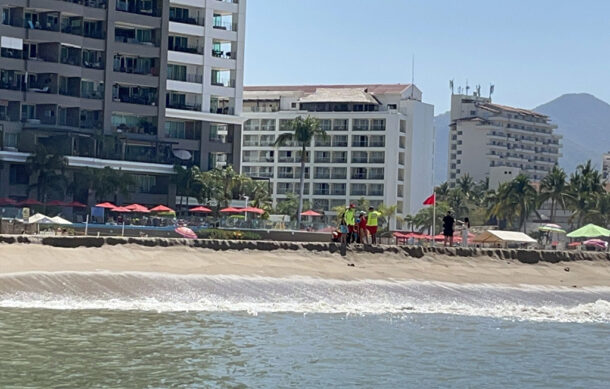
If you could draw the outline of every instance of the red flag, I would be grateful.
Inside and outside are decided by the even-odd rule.
[[[423,203],[423,205],[434,205],[435,203],[436,198],[435,197],[435,193],[434,193],[426,199]]]

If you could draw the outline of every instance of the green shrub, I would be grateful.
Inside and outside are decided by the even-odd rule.
[[[230,230],[212,229],[202,229],[196,232],[198,238],[203,239],[213,239],[236,240],[258,240],[261,238],[260,235],[252,232],[234,231]]]

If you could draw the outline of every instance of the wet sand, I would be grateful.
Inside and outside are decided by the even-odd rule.
[[[525,264],[515,260],[502,260],[485,256],[475,257],[453,257],[437,254],[429,254],[421,258],[414,258],[402,254],[386,253],[377,254],[348,252],[346,258],[337,254],[304,250],[290,251],[286,250],[264,251],[257,250],[225,251],[188,247],[144,247],[132,244],[91,248],[62,248],[33,244],[0,244],[0,274],[31,272],[90,271],[124,272],[128,271],[178,274],[235,275],[283,278],[293,276],[303,276],[327,279],[356,280],[363,279],[437,281],[457,283],[483,283],[513,285],[519,284],[579,287],[598,286],[610,286],[610,261],[577,261],[554,263],[541,262],[534,264]]]

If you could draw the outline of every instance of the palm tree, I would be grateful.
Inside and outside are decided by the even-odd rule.
[[[456,180],[456,184],[457,188],[459,188],[466,198],[466,199],[470,199],[473,191],[475,187],[475,183],[471,176],[469,174],[465,174],[458,179]]]
[[[523,228],[525,233],[526,225],[526,221],[529,215],[535,210],[537,201],[537,193],[527,176],[521,174],[514,179],[500,186],[495,194],[494,198],[487,198],[490,202],[489,215],[496,217],[498,221],[506,220],[507,221],[513,221],[517,216],[519,221],[519,229]]]
[[[182,211],[183,198],[187,196],[187,208],[188,206],[188,197],[195,197],[199,198],[202,190],[202,181],[200,178],[201,172],[198,166],[186,167],[177,164],[173,167],[176,174],[173,179],[175,180],[176,188],[176,193],[180,198],[179,204]]]
[[[449,186],[448,182],[445,182],[435,188],[435,194],[437,201],[443,201],[446,199],[450,189]]]
[[[458,187],[449,191],[446,197],[447,202],[452,209],[456,217],[460,218],[468,215],[469,209],[467,202],[467,197],[460,187]]]
[[[593,168],[590,159],[586,164],[578,166],[575,172],[571,174],[568,186],[567,203],[568,208],[572,211],[572,220],[576,219],[578,228],[582,225],[586,218],[597,205],[597,198],[605,192],[602,182],[602,177],[599,171]]]
[[[305,167],[307,151],[307,147],[311,145],[311,141],[315,136],[319,136],[326,140],[327,136],[326,131],[322,130],[318,120],[310,116],[304,119],[299,116],[291,121],[289,127],[292,132],[282,133],[276,140],[274,144],[275,147],[279,147],[283,146],[289,142],[296,142],[301,148],[301,162],[300,177],[299,204],[297,214],[297,226],[300,227],[301,221],[301,215],[303,208],[304,180],[305,176]]]
[[[27,158],[26,163],[26,169],[30,177],[34,177],[34,183],[30,185],[30,190],[36,188],[36,198],[40,201],[46,202],[48,193],[51,190],[63,192],[66,187],[66,179],[65,170],[67,166],[66,158],[62,155],[57,153],[51,153],[43,144],[38,144],[34,153]]]
[[[539,201],[542,203],[549,200],[551,201],[551,206],[550,221],[554,223],[555,211],[558,204],[562,209],[565,209],[566,205],[566,193],[567,185],[566,180],[567,176],[564,170],[555,165],[552,170],[541,180],[540,187]]]

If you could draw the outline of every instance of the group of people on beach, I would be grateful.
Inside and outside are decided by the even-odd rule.
[[[455,224],[457,223],[461,225],[461,243],[462,247],[468,247],[468,238],[470,226],[470,222],[468,217],[465,217],[463,221],[457,220],[454,218],[451,211],[448,211],[446,215],[443,218],[443,226],[444,246],[453,246],[454,232]]]
[[[354,204],[349,204],[341,217],[339,228],[341,243],[344,245],[348,245],[351,243],[356,243],[369,244],[369,235],[370,235],[370,244],[377,244],[376,236],[379,222],[380,213],[370,206],[367,213],[363,211],[359,213],[356,212]]]

